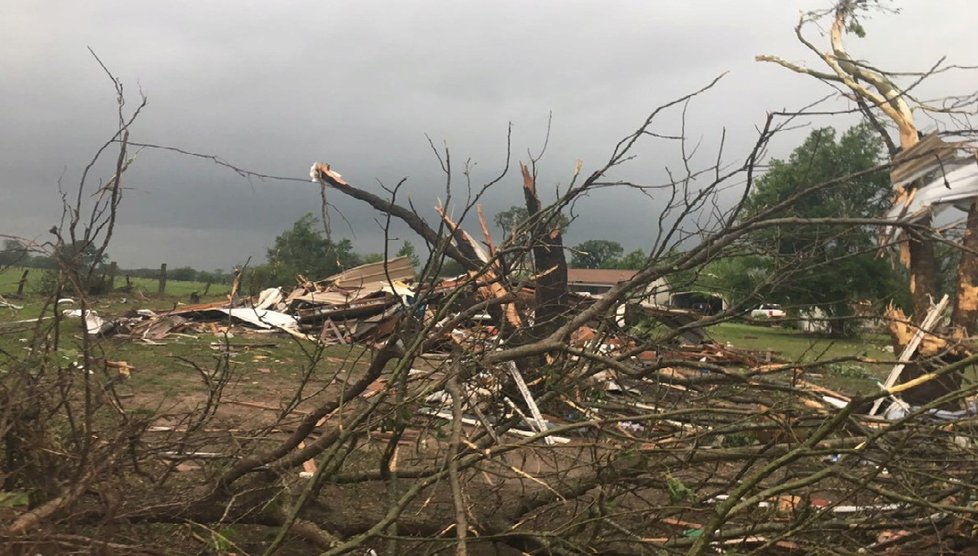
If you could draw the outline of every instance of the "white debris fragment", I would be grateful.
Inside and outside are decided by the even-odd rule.
[[[86,332],[90,335],[97,335],[110,329],[113,325],[112,323],[104,320],[94,311],[89,310],[85,312],[84,318],[86,326]],[[65,317],[74,318],[82,318],[82,310],[77,309],[75,310],[66,310],[62,313]]]

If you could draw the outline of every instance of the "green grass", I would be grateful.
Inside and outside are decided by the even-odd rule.
[[[828,364],[811,372],[808,378],[828,387],[851,393],[875,391],[875,380],[885,378],[893,363],[872,363],[864,360],[892,361],[896,356],[882,348],[888,345],[887,337],[879,334],[866,334],[860,338],[840,340],[777,326],[759,326],[740,323],[723,323],[709,328],[709,335],[719,343],[746,350],[771,351],[781,360],[812,362],[851,357],[861,360]],[[163,346],[152,346],[121,340],[108,339],[102,342],[107,358],[132,362],[140,370],[131,383],[138,389],[177,390],[199,380],[198,373],[180,358],[192,359],[206,369],[214,364],[217,351],[211,349],[211,343],[221,339],[210,334],[193,334],[192,337],[170,337]],[[306,358],[292,339],[267,333],[259,337],[237,338],[231,342],[253,342],[275,343],[273,348],[249,348],[244,346],[231,358],[244,390],[253,392],[258,398],[267,382],[285,382],[298,377]],[[190,292],[203,292],[205,284],[199,282],[168,281],[166,295],[156,295],[157,282],[152,279],[135,278],[132,283],[138,290],[132,293],[115,293],[93,299],[93,308],[103,317],[117,316],[136,309],[168,310],[188,301]],[[9,296],[15,291],[23,269],[12,268],[0,273],[0,294],[24,309],[0,308],[0,348],[22,353],[24,342],[20,339],[31,332],[29,325],[3,326],[4,322],[38,317],[45,297],[35,293],[16,299]],[[228,289],[225,284],[213,284],[204,302],[222,300]],[[45,270],[31,269],[27,290],[33,293]],[[125,280],[117,278],[117,286]]]
[[[52,315],[52,307],[43,308],[50,300],[47,296],[37,292],[47,270],[30,268],[24,296],[15,296],[17,285],[24,269],[14,267],[0,271],[0,296],[20,308],[0,307],[0,349],[13,354],[22,354],[28,336],[33,332],[33,324],[8,324],[12,322],[38,318],[44,309],[45,317]],[[89,297],[90,308],[104,318],[123,315],[137,309],[150,309],[158,312],[173,309],[179,305],[189,303],[189,294],[195,291],[202,294],[206,285],[200,282],[186,281],[168,281],[165,295],[156,294],[157,284],[155,280],[136,278],[131,281],[135,287],[132,293],[118,292],[107,295]],[[72,320],[66,322],[66,329],[69,333],[62,345],[70,351],[72,342],[78,343],[74,335],[80,335],[80,321]],[[210,289],[208,296],[201,299],[202,303],[224,299],[229,287],[224,284],[213,284]],[[147,355],[160,352],[144,345],[133,345],[139,350],[146,351]],[[57,310],[78,309],[78,303],[58,305]],[[165,364],[155,365],[154,372],[172,366],[170,361]],[[165,353],[163,357],[184,356],[192,353]],[[210,357],[208,348],[203,346],[202,351],[206,358]],[[117,286],[125,283],[124,279],[116,278]],[[122,356],[131,356],[126,348]],[[77,300],[77,296],[66,294],[64,295]],[[109,359],[114,358],[113,354],[106,354]],[[113,344],[111,339],[106,344]]]
[[[165,294],[173,296],[188,296],[193,292],[197,292],[199,295],[203,293],[208,284],[197,281],[182,281],[168,280],[166,284]],[[156,293],[158,290],[158,280],[147,278],[132,278],[131,281],[134,287],[148,293]],[[211,284],[208,295],[218,295],[225,294],[230,290],[230,286],[226,284]],[[116,278],[116,288],[125,284],[125,278]]]
[[[18,283],[22,275],[24,269],[19,267],[11,267],[0,270],[0,295],[6,296],[16,293]],[[24,292],[27,293],[32,293],[36,291],[40,282],[41,274],[46,271],[39,269],[35,269],[31,268],[29,272]]]
[[[760,326],[728,322],[711,327],[708,332],[715,341],[742,349],[774,352],[776,358],[789,361],[814,362],[850,357],[865,360],[891,361],[895,359],[893,353],[885,349],[890,343],[885,335],[868,332],[857,338],[847,339],[837,339],[777,326]],[[871,392],[878,388],[874,381],[884,379],[892,367],[892,363],[874,363],[859,361],[848,361],[825,365],[809,379],[815,382],[850,393]]]
[[[201,372],[211,375],[223,366],[225,349],[229,349],[230,382],[226,391],[231,398],[259,402],[272,406],[291,398],[318,351],[316,345],[281,334],[267,334],[238,329],[231,335],[215,334],[207,327],[170,335],[154,345],[122,338],[92,338],[95,358],[113,361],[127,361],[133,368],[130,378],[120,383],[118,389],[120,393],[134,397],[133,407],[159,408],[165,411],[178,405],[193,406],[205,399],[207,390]],[[36,318],[40,310],[40,301],[34,298],[17,301],[28,306],[21,310],[0,309],[0,374],[27,359],[35,324],[11,324],[11,321]],[[362,346],[331,346],[322,350],[305,395],[325,386],[336,374],[362,370],[369,361]],[[167,309],[174,305],[176,297],[153,297],[146,300],[114,295],[95,298],[93,308],[103,317],[119,316],[138,308]],[[61,330],[59,349],[50,355],[52,362],[66,368],[81,356],[83,335],[80,319],[64,320]]]
[[[0,271],[0,296],[6,297],[16,293],[18,284],[24,270],[29,271],[24,291],[25,295],[38,294],[44,275],[51,271],[46,269],[32,268],[10,267]],[[194,292],[202,295],[208,284],[196,281],[167,280],[165,295],[185,297]],[[131,282],[135,290],[146,295],[158,293],[158,279],[133,277]],[[230,288],[228,284],[216,284],[211,284],[208,295],[222,295],[227,293]],[[115,286],[117,290],[125,285],[125,274],[121,272],[115,279]]]
[[[883,349],[889,345],[887,337],[881,334],[867,333],[857,338],[847,339],[837,339],[777,326],[760,326],[728,322],[709,328],[710,337],[721,343],[729,343],[738,348],[754,350],[769,350],[780,353],[781,357],[794,361],[811,361],[852,356],[874,358],[892,358],[892,354]]]

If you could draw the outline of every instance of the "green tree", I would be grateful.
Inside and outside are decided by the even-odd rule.
[[[614,268],[629,270],[640,270],[646,266],[648,256],[640,249],[636,249],[626,254],[617,261]]]
[[[528,210],[523,206],[515,205],[504,211],[496,214],[493,220],[496,225],[502,230],[504,237],[508,237],[512,232],[514,228],[519,226],[528,220],[529,216]],[[561,213],[557,218],[561,232],[564,233],[569,225],[570,221],[568,217]]]
[[[420,268],[420,260],[413,245],[408,241],[405,240],[400,249],[396,252],[394,256],[397,257],[407,256],[415,269]],[[363,264],[379,262],[383,261],[385,257],[383,253],[368,253],[360,256],[360,263]]]
[[[31,258],[31,266],[47,269],[38,286],[37,292],[47,294],[52,293],[58,285],[61,272],[67,272],[76,277],[83,292],[94,295],[100,295],[106,292],[107,284],[98,273],[107,271],[108,259],[108,253],[100,253],[98,248],[92,242],[79,241],[59,246],[53,256],[39,256]],[[64,284],[64,293],[77,293],[73,282]]]
[[[315,281],[361,263],[353,248],[352,244],[347,238],[336,242],[324,238],[315,216],[307,213],[289,229],[283,232],[275,239],[274,246],[267,251],[268,268],[258,273],[262,278],[263,286],[290,284],[299,273]]]
[[[748,306],[755,305],[765,300],[763,292],[759,290],[759,286],[764,283],[771,269],[771,262],[767,257],[752,255],[743,255],[722,258],[711,261],[698,270],[695,274],[690,274],[687,278],[689,284],[693,287],[723,295],[732,303],[738,303]]]
[[[578,268],[617,268],[624,251],[623,247],[617,242],[606,240],[588,240],[578,245],[573,248],[574,252],[571,263],[571,266]]]
[[[226,283],[230,282],[230,277],[224,273],[223,269],[216,269],[210,272],[206,271],[199,271],[196,277],[198,281],[208,283]]]
[[[496,214],[494,218],[494,222],[502,231],[504,236],[508,236],[520,223],[525,222],[528,218],[528,211],[525,207],[514,205],[507,210]]]
[[[752,287],[750,276],[775,276],[761,292],[770,300],[794,306],[817,307],[831,318],[830,327],[833,335],[851,335],[854,331],[852,324],[853,304],[860,301],[890,299],[899,279],[889,262],[876,256],[876,229],[863,226],[792,225],[767,229],[752,236],[749,241],[751,249],[765,255],[726,264],[725,270],[739,270],[737,289]],[[837,138],[833,128],[815,129],[787,160],[772,160],[768,173],[761,178],[745,204],[743,218],[748,218],[812,186],[873,169],[882,161],[882,145],[878,136],[868,125],[863,124],[852,128]],[[888,175],[884,170],[847,178],[829,187],[811,192],[772,217],[799,217],[805,219],[832,217],[877,217],[889,206],[891,193]]]
[[[73,243],[64,245],[58,250],[58,258],[66,265],[74,269],[83,274],[86,274],[95,270],[101,265],[106,264],[109,259],[109,255],[104,252],[100,254],[97,246],[93,242],[78,241]]]
[[[399,257],[404,256],[408,257],[412,265],[416,270],[420,267],[421,263],[419,256],[417,255],[415,247],[410,242],[405,240],[395,255]]]
[[[29,261],[29,253],[27,247],[18,240],[8,239],[4,241],[3,247],[0,251],[0,267],[15,265],[22,265],[26,266]]]
[[[176,281],[194,281],[197,277],[197,271],[191,267],[185,266],[168,271],[168,279]]]

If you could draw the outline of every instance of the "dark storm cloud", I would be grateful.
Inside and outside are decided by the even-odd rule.
[[[692,104],[688,125],[690,135],[715,146],[721,128],[727,128],[730,157],[743,154],[766,110],[800,106],[828,92],[813,81],[752,60],[756,53],[774,53],[796,60],[810,59],[791,34],[799,10],[825,5],[821,2],[754,1],[750,2],[287,2],[55,2],[5,3],[0,9],[0,230],[40,238],[59,215],[57,182],[71,188],[94,149],[113,132],[114,108],[110,85],[84,47],[91,46],[126,84],[133,105],[141,88],[151,101],[133,131],[133,139],[214,154],[255,171],[304,179],[312,161],[330,161],[351,181],[373,189],[408,176],[407,194],[425,211],[443,194],[443,181],[424,134],[449,145],[457,165],[468,157],[478,163],[473,176],[482,180],[498,172],[504,159],[506,124],[512,120],[514,157],[541,146],[550,110],[555,118],[541,181],[547,191],[567,180],[578,157],[588,170],[606,159],[615,141],[635,128],[651,108],[699,87],[723,71],[731,72],[715,89]],[[318,187],[311,183],[247,180],[213,164],[160,151],[143,150],[126,179],[128,189],[112,256],[125,266],[182,265],[226,268],[251,256],[260,259],[276,234],[307,212],[318,212]],[[867,26],[871,35],[852,50],[884,66],[921,69],[948,52],[954,62],[967,63],[973,44],[968,27],[976,8],[962,0],[943,4],[941,13],[922,2],[907,3],[902,16],[876,16]],[[654,239],[656,200],[628,193],[601,193],[582,201],[569,241],[603,236],[637,248]],[[360,250],[382,249],[376,213],[334,193],[330,198],[351,221]],[[663,167],[677,163],[672,145],[649,145],[622,175],[655,183],[664,179]],[[485,200],[490,214],[520,201],[516,174]],[[940,80],[958,92],[967,89],[967,76]],[[905,33],[935,37],[931,42],[896,39]],[[338,217],[333,220],[335,234],[352,234]],[[676,116],[665,117],[664,130],[677,130]],[[418,241],[398,228],[401,237]]]

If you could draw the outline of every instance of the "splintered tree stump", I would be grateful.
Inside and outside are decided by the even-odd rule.
[[[546,218],[546,214],[541,214],[542,208],[536,189],[535,179],[527,166],[520,163],[524,184],[524,195],[529,217],[536,220],[531,230],[533,259],[536,278],[534,324],[530,338],[543,339],[562,325],[568,311],[567,265],[563,247],[561,230],[557,218]]]

